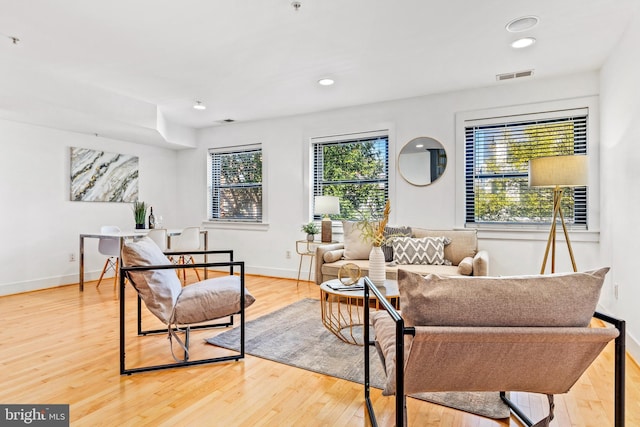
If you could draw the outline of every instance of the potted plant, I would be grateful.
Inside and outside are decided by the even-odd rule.
[[[135,223],[135,229],[144,229],[145,225],[147,207],[144,201],[135,201],[133,204],[133,208]]]
[[[315,237],[314,236],[319,233],[319,229],[317,225],[313,222],[309,222],[309,223],[302,226],[301,231],[303,231],[308,234],[307,235],[307,240],[309,241],[313,241]]]

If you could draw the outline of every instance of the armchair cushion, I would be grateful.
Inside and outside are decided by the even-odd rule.
[[[417,274],[401,270],[398,273],[398,282],[404,317],[406,326],[476,326],[499,327],[533,326],[546,327],[584,327],[588,325],[596,308],[604,278],[610,268],[602,268],[595,271],[546,275],[499,277],[443,277],[433,274],[423,277]]]
[[[174,306],[182,290],[180,280],[173,269],[163,269],[159,270],[133,271],[129,273],[132,284],[140,295],[148,309],[166,324],[170,323]],[[127,266],[141,266],[172,265],[169,260],[154,241],[147,237],[144,237],[132,240],[125,240],[122,250],[122,261]]]
[[[229,275],[206,280],[184,287],[175,304],[173,324],[189,324],[202,322],[231,315],[240,312],[240,300],[241,282],[238,276]],[[256,300],[245,288],[245,308],[251,305]]]

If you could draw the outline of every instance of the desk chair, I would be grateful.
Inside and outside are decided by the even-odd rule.
[[[170,251],[180,252],[195,251],[200,250],[200,231],[199,227],[188,227],[183,229],[180,235],[174,236],[172,237]],[[190,264],[196,264],[192,255],[186,254],[188,255],[178,255],[177,259],[170,256],[170,260],[174,262],[174,264],[181,264],[185,265]],[[182,269],[182,279],[183,287],[186,283],[186,269]],[[194,268],[198,281],[202,280],[201,279],[197,268]],[[180,273],[178,270],[178,276]]]
[[[114,291],[117,287],[117,282],[119,265],[120,247],[120,239],[116,237],[100,237],[98,245],[98,252],[108,257],[105,263],[98,281],[97,286],[99,288],[104,275],[108,270],[113,269],[115,273],[114,276]],[[115,226],[101,226],[101,234],[112,233],[117,233],[121,231],[119,227]]]

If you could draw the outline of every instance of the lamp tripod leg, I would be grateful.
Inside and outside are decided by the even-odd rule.
[[[552,249],[551,258],[551,273],[555,273],[555,258],[556,236],[556,225],[558,213],[562,216],[560,205],[562,190],[556,188],[554,191],[554,195],[553,199],[554,203],[554,208],[552,221],[547,243],[540,273],[540,274],[544,274],[546,268],[546,264],[548,257],[550,248]]]
[[[561,222],[565,238],[567,244],[571,262],[572,263],[573,271],[577,273],[577,268],[572,248],[569,236],[561,209],[559,209],[560,219],[561,217]]]

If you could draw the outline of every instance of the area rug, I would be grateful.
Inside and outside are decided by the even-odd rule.
[[[319,300],[304,299],[271,313],[246,323],[246,337],[245,350],[248,354],[284,364],[335,377],[362,384],[364,383],[363,348],[342,342],[322,325]],[[412,397],[479,415],[492,418],[509,418],[509,409],[501,400],[498,393],[460,392],[448,392],[446,393],[420,393]],[[238,351],[239,330],[235,328],[211,338],[206,339],[207,343]],[[371,346],[371,386],[383,389],[384,371],[375,349]]]

